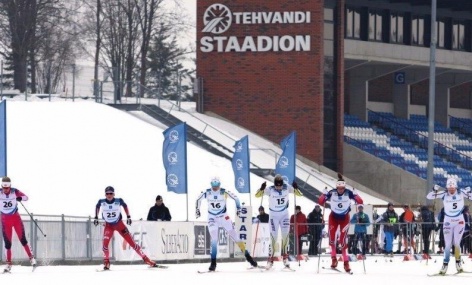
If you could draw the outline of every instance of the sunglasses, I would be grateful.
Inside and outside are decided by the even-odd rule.
[[[115,193],[106,193],[106,195],[113,195]]]

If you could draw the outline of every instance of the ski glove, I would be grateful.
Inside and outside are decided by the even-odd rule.
[[[199,209],[196,209],[196,213],[195,213],[197,220],[199,218],[201,214]]]
[[[292,186],[294,189],[298,189],[298,184],[294,181],[292,184]]]
[[[127,225],[131,225],[132,223],[132,221],[130,215],[127,216],[127,222],[126,220]]]
[[[20,196],[18,197],[16,197],[16,201],[22,201],[22,197]]]
[[[440,186],[438,185],[434,185],[433,190],[436,192],[440,190]]]
[[[239,218],[241,214],[241,209],[237,209],[237,212],[236,213]]]
[[[93,224],[96,226],[98,226],[99,223],[98,218],[96,215],[94,218]]]
[[[265,190],[266,186],[266,182],[265,182],[261,184],[260,190]]]

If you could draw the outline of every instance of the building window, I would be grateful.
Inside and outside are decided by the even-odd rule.
[[[463,21],[454,21],[453,25],[452,38],[452,49],[457,50],[465,50],[465,22]]]
[[[437,47],[440,48],[444,48],[446,47],[445,34],[445,20],[437,20],[436,22],[437,26],[436,24],[437,32],[436,30],[437,38]]]
[[[404,20],[404,16],[401,14],[396,13],[392,13],[390,17],[390,42],[393,43],[403,43],[403,34]]]
[[[412,37],[411,42],[412,45],[423,46],[424,44],[424,17],[422,16],[415,15],[413,16],[412,17],[412,29],[411,33]]]
[[[346,38],[350,38],[359,39],[361,38],[361,31],[360,33],[361,25],[361,18],[360,9],[358,8],[352,8],[348,7],[346,10]]]
[[[382,13],[379,11],[369,11],[369,41],[382,41]]]

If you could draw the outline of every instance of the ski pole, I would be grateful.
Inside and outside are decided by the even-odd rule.
[[[30,217],[31,219],[39,230],[43,235],[45,237],[46,237],[46,233],[45,235],[44,233],[37,223],[36,220],[34,220],[33,216],[32,216],[21,201],[19,201],[19,202],[23,207],[27,213]]]
[[[321,249],[322,237],[321,237],[319,242],[318,249],[318,262],[317,273],[319,273],[320,265],[321,253]],[[323,204],[322,219],[322,225],[324,222],[324,218],[326,203]],[[327,187],[325,187],[325,190],[327,190]]]

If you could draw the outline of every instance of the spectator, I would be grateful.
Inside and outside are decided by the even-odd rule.
[[[158,195],[156,198],[156,201],[154,206],[150,208],[147,218],[148,221],[171,221],[171,215],[169,209],[164,205],[162,196]]]
[[[293,235],[294,233],[294,242],[296,239],[297,251],[297,255],[303,254],[302,253],[302,247],[301,236],[302,236],[308,233],[308,228],[306,215],[301,211],[301,208],[298,204],[295,208],[295,215],[292,215],[290,219],[290,226],[291,224],[290,231]],[[295,225],[296,223],[296,227],[295,229]]]
[[[393,241],[397,234],[398,236],[398,222],[399,218],[393,207],[393,203],[388,203],[388,209],[374,222],[379,222],[383,224],[383,228],[385,236],[385,256],[390,255],[388,256],[393,257]]]
[[[423,259],[429,259],[431,258],[429,254],[430,244],[430,240],[431,232],[435,229],[435,225],[434,214],[431,210],[429,210],[427,206],[422,206],[420,211],[420,215],[422,223],[421,226],[422,230],[423,248]]]
[[[408,205],[403,205],[404,212],[400,215],[399,220],[401,226],[403,240],[404,252],[402,252],[406,254],[411,253],[416,253],[416,246],[413,238],[415,230],[415,218],[414,214],[411,210]],[[410,252],[412,247],[413,251],[414,252]]]
[[[367,246],[367,227],[370,226],[370,220],[368,215],[363,212],[364,207],[361,203],[358,207],[358,212],[353,215],[350,222],[351,224],[355,224],[354,231],[355,238],[354,239],[354,254],[358,254],[359,246],[359,240],[362,244],[361,250],[362,258],[365,259],[365,257]]]
[[[438,214],[437,218],[439,223],[438,224],[435,230],[437,233],[439,230],[439,236],[438,249],[439,249],[437,253],[439,254],[443,254],[444,252],[445,243],[443,230],[444,214],[444,208],[441,208],[440,212]]]
[[[324,223],[323,216],[320,206],[316,205],[312,212],[308,213],[307,221],[309,225],[309,233],[311,234],[312,238],[309,246],[308,255],[317,255],[322,252],[319,252],[320,248],[320,244],[322,237],[322,231],[324,227]]]
[[[269,216],[266,212],[265,214],[265,210],[263,206],[260,206],[259,209],[259,216],[258,214],[257,218],[260,223],[268,223],[269,221]]]

